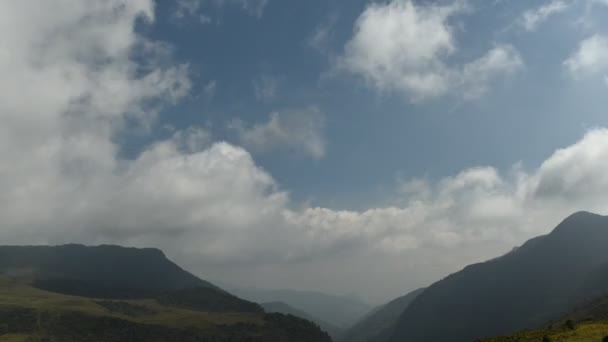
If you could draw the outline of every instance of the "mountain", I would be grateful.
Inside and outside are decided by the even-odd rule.
[[[344,342],[383,342],[387,340],[393,332],[393,328],[398,319],[403,311],[408,307],[410,303],[424,291],[423,288],[411,292],[401,297],[395,299],[375,309],[360,321],[344,333],[340,340]]]
[[[305,312],[314,317],[337,327],[343,329],[352,325],[372,309],[370,305],[355,297],[351,296],[338,296],[309,291],[281,290],[271,290],[247,288],[231,288],[230,291],[240,297],[252,301],[260,303],[275,302],[282,302],[300,311]]]
[[[267,313],[258,304],[241,299],[183,270],[167,259],[161,251],[153,249],[140,249],[111,246],[88,247],[77,245],[52,247],[0,247],[0,340],[17,341],[187,341],[330,342],[330,336],[313,323],[298,317],[276,313]]]
[[[0,246],[0,273],[34,277],[37,286],[58,292],[87,296],[115,298],[145,297],[167,291],[198,287],[219,288],[185,271],[171,261],[158,249],[147,248],[143,249],[104,245],[104,246],[89,247],[81,245],[64,245],[60,246]]]
[[[230,342],[331,342],[330,337],[315,325],[305,320],[290,315],[258,313],[213,313],[182,309],[161,305],[151,300],[130,300],[126,301],[102,300],[58,294],[34,288],[21,281],[0,276],[0,341],[63,341],[96,342],[184,342],[207,341]]]
[[[596,287],[603,277],[597,277],[608,262],[608,218],[590,213],[580,212],[569,217],[557,226],[550,234],[532,239],[519,248],[501,257],[483,263],[472,265],[432,285],[416,298],[401,315],[390,341],[420,342],[425,341],[467,341],[490,336],[504,335],[525,329],[540,326],[544,323],[559,317],[589,298],[588,286]]]
[[[284,314],[291,315],[305,319],[314,323],[318,325],[322,330],[326,332],[331,336],[333,340],[338,340],[343,332],[343,330],[331,324],[316,318],[309,314],[297,309],[292,307],[287,304],[280,302],[269,302],[267,303],[262,303],[261,305],[266,312],[273,313],[280,313]]]

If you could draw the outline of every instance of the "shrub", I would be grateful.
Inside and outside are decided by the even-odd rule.
[[[542,342],[551,342],[551,338],[549,336],[545,335],[544,337],[543,335]]]
[[[566,327],[571,330],[575,330],[576,328],[575,323],[571,320],[567,320],[565,323]]]

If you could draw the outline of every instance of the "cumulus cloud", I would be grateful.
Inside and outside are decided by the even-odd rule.
[[[324,135],[324,131],[325,121],[323,113],[315,107],[308,108],[271,113],[268,121],[248,127],[240,120],[235,120],[229,126],[238,134],[238,138],[241,144],[254,151],[259,152],[268,152],[278,150],[289,150],[303,153],[313,158],[318,159],[323,158],[326,153],[326,143]]]
[[[563,12],[567,11],[572,4],[572,1],[558,0],[554,0],[537,8],[526,11],[522,16],[520,20],[520,25],[528,31],[534,31],[543,23],[553,16]]]
[[[564,65],[574,78],[578,78],[597,73],[608,71],[608,38],[600,34],[596,34],[587,38],[581,42],[578,48],[564,63]]]
[[[416,4],[410,0],[394,0],[387,2],[370,4],[356,21],[352,39],[346,44],[344,55],[338,64],[338,68],[362,77],[371,85],[381,91],[398,91],[413,101],[419,101],[440,96],[460,88],[454,84],[468,85],[467,79],[471,77],[470,70],[474,68],[483,73],[476,75],[477,81],[471,84],[475,89],[468,94],[478,93],[486,88],[485,84],[491,79],[510,73],[523,64],[519,54],[513,47],[494,48],[478,59],[463,66],[452,65],[447,61],[457,50],[457,43],[454,36],[454,29],[448,20],[467,9],[463,2],[455,2],[450,5]]]

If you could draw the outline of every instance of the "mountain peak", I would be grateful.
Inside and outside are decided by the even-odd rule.
[[[600,228],[604,229],[608,229],[608,217],[585,211],[580,211],[572,214],[565,219],[555,228],[551,234],[569,234],[580,233],[581,228],[586,232]]]
[[[601,218],[605,216],[586,211],[579,211],[577,212],[576,212],[567,217],[564,221],[571,220],[581,219],[586,218]]]

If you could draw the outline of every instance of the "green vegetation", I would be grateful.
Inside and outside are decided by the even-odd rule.
[[[277,314],[266,314],[262,311],[244,312],[202,312],[164,305],[153,299],[121,300],[103,300],[52,293],[32,287],[27,280],[0,277],[0,341],[26,341],[30,342],[47,341],[216,341],[291,341],[314,342],[331,341],[328,335],[309,322],[292,316]]]
[[[314,317],[307,313],[292,307],[287,304],[280,302],[271,302],[269,303],[262,303],[261,305],[266,312],[271,313],[281,313],[286,315],[290,315],[305,319],[318,325],[322,330],[326,332],[331,336],[334,341],[338,341],[343,331],[342,329],[324,321]]]
[[[220,312],[233,312],[264,313],[263,308],[257,304],[243,300],[222,290],[211,288],[198,287],[196,288],[173,291],[165,293],[156,297],[157,301],[163,305],[197,311]]]
[[[608,321],[600,321],[598,322],[583,322],[578,324],[572,329],[565,325],[552,329],[546,329],[520,332],[514,335],[484,339],[481,342],[536,342],[540,341],[563,342],[579,342],[608,341],[606,337],[608,334]]]

